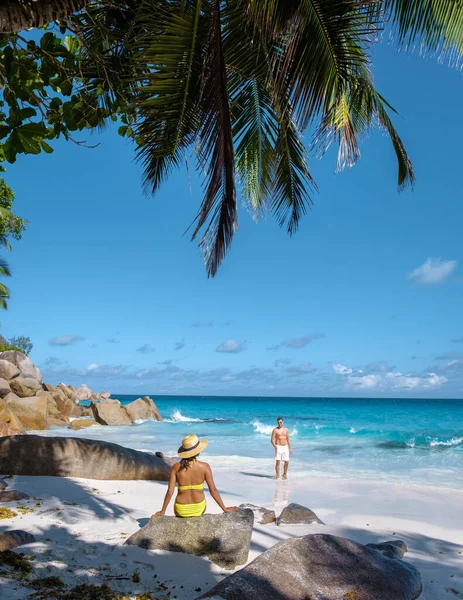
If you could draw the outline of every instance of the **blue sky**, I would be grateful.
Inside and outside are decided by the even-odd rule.
[[[35,345],[31,355],[49,382],[86,383],[96,390],[110,389],[113,393],[338,396],[463,397],[463,274],[461,154],[463,123],[459,118],[463,88],[462,74],[430,60],[398,52],[385,43],[375,52],[374,71],[378,88],[401,113],[395,122],[414,164],[417,180],[414,191],[397,192],[394,156],[388,139],[378,131],[363,142],[361,161],[351,170],[335,175],[335,151],[310,164],[320,190],[297,235],[290,239],[269,216],[257,225],[243,207],[233,246],[216,279],[208,279],[198,251],[184,232],[194,218],[201,196],[200,181],[182,171],[175,174],[154,199],[141,193],[141,171],[129,142],[118,137],[114,128],[86,140],[100,145],[94,151],[63,142],[55,144],[55,154],[23,157],[7,171],[7,180],[16,192],[16,212],[30,221],[28,229],[8,257],[12,269],[10,309],[0,315],[3,336],[29,335]]]

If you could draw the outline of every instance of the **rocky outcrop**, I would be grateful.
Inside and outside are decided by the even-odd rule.
[[[414,600],[421,594],[422,586],[419,573],[411,564],[385,557],[379,552],[348,539],[329,535],[315,534],[282,541],[263,553],[242,569],[223,580],[200,598],[220,598],[224,600],[301,600]]]
[[[242,504],[238,507],[241,509],[249,509],[253,511],[255,520],[258,524],[262,524],[263,525],[273,523],[276,521],[276,516],[274,511],[266,508],[257,506],[252,504]]]
[[[134,534],[125,543],[129,545],[136,545],[146,549],[155,549],[182,552],[199,556],[204,556],[222,568],[231,569],[246,562],[248,557],[254,519],[254,513],[250,510],[240,510],[232,513],[216,514],[207,514],[200,517],[185,519],[175,517],[157,516],[152,516],[148,524]]]
[[[9,362],[17,367],[19,371],[19,375],[25,378],[32,378],[42,382],[42,375],[39,369],[37,368],[29,357],[21,352],[15,351],[0,352],[0,360],[5,360]]]
[[[89,418],[87,419],[79,419],[73,420],[69,426],[70,429],[81,429],[95,425],[100,425],[93,419]]]
[[[102,425],[109,425],[113,426],[124,425],[131,425],[132,421],[125,408],[121,406],[119,400],[103,400],[97,403],[93,402],[91,406],[95,420]]]
[[[312,510],[296,503],[291,503],[283,509],[277,520],[277,525],[290,524],[309,524],[314,523],[323,524],[323,523]]]
[[[30,475],[76,477],[106,480],[151,480],[168,481],[171,466],[175,461],[155,455],[126,448],[112,443],[86,439],[58,437],[45,437],[33,435],[0,437],[0,472],[16,475]]]
[[[19,376],[9,382],[10,388],[15,394],[21,398],[25,398],[33,396],[40,390],[42,390],[42,386],[40,382],[36,379],[29,377],[25,377]]]
[[[0,359],[0,377],[8,381],[20,375],[20,370],[16,365],[9,361],[4,359]]]
[[[4,398],[5,396],[11,392],[11,388],[8,382],[8,381],[1,377],[0,378],[0,398]]]
[[[20,398],[13,393],[10,393],[3,399],[8,408],[16,417],[25,429],[36,430],[41,430],[48,429],[48,406],[47,399],[43,397],[30,397]]]
[[[138,399],[128,405],[128,410],[117,400],[109,400],[110,392],[95,393],[85,384],[75,388],[60,382],[56,387],[42,381],[42,374],[29,357],[18,351],[0,352],[0,436],[23,435],[26,430],[43,430],[52,427],[61,427],[68,426],[72,419],[89,418],[87,422],[72,425],[74,429],[86,427],[97,423],[103,425],[131,425],[134,421],[151,419],[160,421],[162,418],[153,400],[148,397]],[[80,400],[92,400],[91,408],[79,405]]]
[[[155,404],[152,399],[147,396],[143,398],[139,398],[132,402],[124,406],[124,407],[133,423],[138,420],[151,420],[162,421],[162,418]]]
[[[82,385],[75,389],[76,396],[78,401],[87,400],[91,399],[92,397],[93,392],[92,391],[86,384],[82,384]]]
[[[6,403],[4,399],[0,399],[0,436],[7,435],[11,435],[24,434],[25,430],[22,424],[13,412],[9,408]]]
[[[26,544],[32,543],[36,541],[34,536],[27,532],[20,530],[12,530],[14,531],[4,532],[0,533],[0,552],[2,552],[13,549]]]

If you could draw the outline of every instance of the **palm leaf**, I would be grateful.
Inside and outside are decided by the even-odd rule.
[[[140,43],[141,48],[137,60],[148,68],[149,72],[139,89],[137,122],[135,126],[135,133],[139,147],[138,156],[144,167],[144,183],[154,193],[169,174],[184,158],[185,150],[193,141],[198,125],[198,91],[202,70],[202,46],[198,41],[203,32],[201,26],[201,12],[202,0],[188,0],[184,2],[169,4],[168,9],[159,9],[156,14],[150,11],[138,17],[143,20],[147,33]],[[153,36],[153,30],[159,32]]]
[[[5,276],[11,276],[11,272],[8,264],[6,260],[2,258],[0,258],[0,275]]]
[[[197,224],[191,239],[195,239],[202,227],[206,227],[199,244],[209,276],[214,276],[227,251],[237,227],[237,207],[234,174],[234,155],[232,127],[227,82],[227,73],[223,48],[221,4],[220,0],[213,0],[210,17],[211,21],[206,52],[205,76],[203,90],[199,153],[200,165],[206,165],[206,187],[204,199],[197,217]]]
[[[280,114],[278,136],[275,150],[277,157],[277,161],[272,198],[272,209],[280,225],[286,225],[288,233],[292,235],[297,229],[300,220],[312,203],[309,191],[317,187],[308,170],[306,151],[293,119],[289,104],[287,109]]]
[[[463,3],[458,0],[382,0],[383,8],[393,27],[393,32],[397,34],[399,44],[411,46],[417,46],[421,49],[427,49],[434,53],[440,54],[442,58],[447,55],[451,62],[458,61],[463,53]]]
[[[372,130],[375,124],[386,130],[392,142],[398,165],[398,184],[399,190],[409,183],[413,185],[414,179],[413,167],[402,142],[394,127],[386,109],[396,112],[374,88],[366,73],[365,77],[351,81],[349,85],[335,101],[316,131],[313,147],[318,149],[319,153],[323,153],[332,142],[337,142],[339,146],[337,162],[337,171],[341,170],[348,166],[353,166],[360,156],[359,142],[362,137]]]

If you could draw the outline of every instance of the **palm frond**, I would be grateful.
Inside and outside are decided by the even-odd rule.
[[[399,43],[405,45],[430,51],[439,54],[441,58],[448,57],[452,63],[458,61],[463,53],[463,3],[459,0],[383,0],[384,11],[392,24],[393,32],[397,34]]]
[[[5,259],[1,258],[0,259],[0,275],[3,276],[11,276],[11,272],[9,266],[9,265]]]
[[[9,307],[7,301],[10,297],[9,291],[7,287],[4,284],[0,283],[0,308],[5,310]]]
[[[149,71],[138,91],[138,114],[135,126],[135,135],[139,146],[137,155],[144,168],[144,183],[154,194],[173,168],[178,167],[184,156],[185,150],[192,142],[199,124],[198,91],[202,74],[202,47],[197,40],[203,33],[201,26],[201,12],[202,0],[186,0],[175,7],[173,2],[166,10],[159,9],[157,14],[149,12],[140,16],[144,21],[147,34],[140,40],[140,49],[137,59],[141,65],[145,65]],[[159,28],[159,33],[153,35],[154,26]]]
[[[346,89],[339,96],[321,122],[315,134],[313,146],[320,154],[324,153],[330,144],[334,142],[339,144],[337,163],[337,172],[348,166],[353,166],[360,156],[359,144],[362,137],[371,131],[376,123],[387,132],[392,142],[397,159],[398,167],[398,185],[399,189],[414,182],[414,174],[412,164],[388,114],[388,109],[395,111],[390,105],[376,90],[368,77],[368,72],[365,76],[351,81]]]
[[[237,174],[241,183],[242,193],[253,214],[256,219],[271,194],[273,178],[276,164],[275,146],[278,135],[278,121],[268,92],[263,85],[254,78],[240,83],[238,90],[233,99],[232,111],[234,115],[233,124],[233,132],[235,143],[235,162]]]
[[[283,95],[289,94],[300,126],[303,131],[310,121],[320,114],[326,114],[336,97],[341,94],[351,78],[367,68],[369,60],[366,50],[377,32],[377,19],[371,0],[336,0],[328,2],[320,0],[300,0],[298,10],[281,44],[275,48],[275,67],[280,90]]]
[[[280,225],[285,225],[290,236],[296,231],[300,220],[312,203],[309,190],[317,190],[316,185],[308,170],[306,150],[291,115],[290,106],[280,114],[278,136],[275,151],[277,156],[272,203],[272,209]]]
[[[199,154],[200,165],[206,165],[207,172],[205,196],[197,217],[197,224],[191,239],[196,238],[202,227],[207,226],[199,244],[209,276],[214,276],[227,251],[237,227],[237,207],[234,174],[234,158],[233,139],[227,81],[227,72],[223,49],[221,11],[221,0],[214,0],[210,16],[211,20],[209,39],[207,45],[205,76],[203,88]]]

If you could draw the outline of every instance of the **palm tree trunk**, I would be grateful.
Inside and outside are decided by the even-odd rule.
[[[15,33],[25,29],[39,27],[57,19],[63,19],[80,10],[90,3],[91,0],[0,0],[0,32],[7,33]]]

